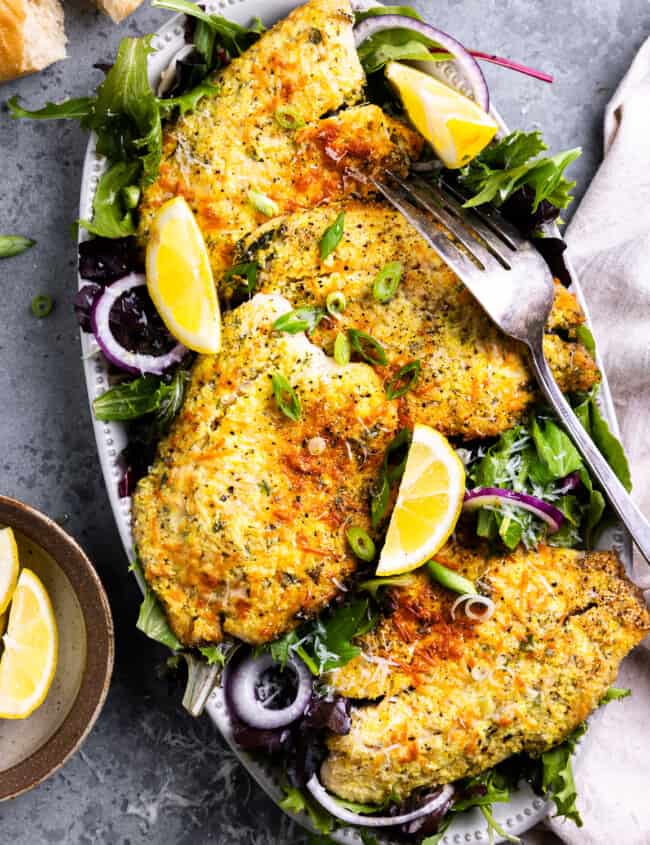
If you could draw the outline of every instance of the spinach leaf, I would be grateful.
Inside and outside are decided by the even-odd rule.
[[[0,235],[0,258],[6,258],[16,256],[22,253],[36,244],[36,241],[30,239],[19,235]]]
[[[474,194],[464,207],[472,207],[491,202],[498,206],[502,204],[518,191],[526,187],[532,191],[532,213],[536,213],[541,203],[545,201],[558,209],[565,208],[571,201],[571,191],[575,185],[564,177],[564,170],[581,154],[581,149],[577,148],[549,157],[538,157],[541,152],[547,149],[538,130],[530,133],[517,131],[491,144],[461,171],[459,177],[461,184]]]
[[[631,491],[632,483],[629,465],[622,445],[618,439],[612,434],[606,421],[602,415],[594,397],[590,404],[590,410],[591,437],[627,491]]]
[[[364,71],[368,74],[375,73],[391,61],[404,61],[408,60],[431,61],[435,58],[430,49],[436,46],[434,42],[417,32],[411,30],[397,28],[380,32],[365,40],[358,48],[357,52]]]
[[[135,234],[136,228],[131,207],[126,207],[123,192],[134,185],[139,180],[140,164],[136,161],[130,162],[119,162],[104,173],[98,184],[93,203],[93,216],[92,221],[80,220],[79,224],[89,232],[95,235],[114,239],[129,236]]]
[[[160,434],[166,429],[180,409],[189,375],[185,369],[179,369],[170,381],[151,375],[145,375],[128,382],[119,384],[104,393],[93,402],[93,409],[96,419],[103,421],[127,421],[136,419],[155,412],[155,422]]]
[[[551,420],[539,421],[534,416],[531,426],[531,433],[537,450],[537,454],[546,472],[546,481],[558,480],[583,467],[581,456],[566,433]]]
[[[576,805],[577,793],[572,769],[571,758],[579,740],[583,736],[587,729],[586,723],[581,723],[569,736],[564,742],[541,755],[541,761],[543,770],[542,779],[542,786],[545,791],[550,792],[556,806],[558,816],[563,816],[575,822],[576,826],[581,827],[583,823]]]

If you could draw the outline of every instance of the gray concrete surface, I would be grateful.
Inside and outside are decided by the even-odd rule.
[[[4,109],[0,115],[0,232],[21,232],[36,239],[39,245],[22,256],[0,263],[0,491],[23,500],[60,519],[87,550],[108,590],[117,626],[117,663],[109,700],[95,730],[80,753],[57,775],[36,790],[0,807],[0,845],[34,845],[80,843],[134,845],[201,843],[276,845],[305,842],[302,834],[286,822],[227,754],[208,721],[194,722],[180,710],[180,691],[161,676],[165,653],[134,630],[139,597],[129,574],[99,473],[79,357],[79,341],[70,303],[75,287],[75,246],[69,229],[77,214],[80,169],[87,137],[74,123],[11,121]],[[486,69],[494,100],[512,127],[541,127],[552,150],[581,145],[585,153],[573,169],[581,195],[600,159],[602,110],[644,37],[650,34],[649,0],[448,0],[444,5],[422,0],[415,4],[432,22],[458,36],[468,46],[505,55],[553,73],[556,81],[550,86],[494,68]],[[17,93],[29,106],[88,93],[101,79],[92,63],[111,60],[121,36],[149,32],[167,19],[167,13],[144,6],[121,27],[116,27],[81,0],[65,0],[70,59],[36,76],[0,86],[0,102]],[[29,302],[36,293],[48,293],[57,303],[51,317],[38,322],[29,312]]]

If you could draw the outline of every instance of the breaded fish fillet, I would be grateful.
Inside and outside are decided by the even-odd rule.
[[[251,192],[261,193],[275,204],[280,215],[344,196],[352,190],[362,194],[368,190],[345,174],[350,166],[365,172],[389,166],[404,172],[410,157],[418,157],[422,144],[420,136],[373,105],[350,109],[321,121],[328,113],[361,102],[365,78],[355,49],[352,31],[353,17],[348,0],[315,0],[295,10],[217,75],[218,95],[204,98],[195,110],[169,126],[165,132],[162,164],[156,182],[146,190],[140,208],[140,237],[146,241],[152,217],[163,202],[175,196],[183,196],[191,206],[205,238],[215,273],[231,265],[234,242],[267,219],[251,200]],[[297,131],[281,125],[278,109],[288,108],[302,126]]]
[[[398,425],[396,404],[387,400],[380,378],[365,363],[339,367],[302,335],[290,336],[271,331],[272,322],[290,306],[282,297],[257,295],[224,318],[222,352],[217,356],[201,356],[195,366],[183,408],[161,446],[153,469],[138,485],[133,500],[133,533],[146,577],[162,603],[174,632],[186,646],[219,641],[228,633],[252,644],[268,642],[324,608],[356,566],[345,537],[346,527],[353,523],[368,529],[368,496],[386,447]],[[272,374],[281,373],[294,388],[302,406],[298,422],[283,415],[273,394]]]
[[[455,622],[450,609],[457,596],[431,582],[426,575],[414,575],[409,587],[391,590],[392,611],[375,630],[357,641],[363,653],[344,667],[331,673],[331,683],[340,693],[353,698],[374,700],[354,710],[350,734],[329,740],[329,754],[320,772],[324,783],[333,793],[352,801],[381,802],[392,796],[401,798],[420,786],[441,784],[477,774],[521,750],[536,755],[563,740],[592,711],[616,676],[620,660],[650,631],[650,619],[639,590],[628,581],[614,553],[589,553],[541,546],[536,552],[521,549],[507,556],[488,558],[483,551],[471,551],[449,544],[436,559],[479,582],[497,606],[491,619],[473,623],[460,611]]]
[[[239,244],[235,260],[258,262],[258,290],[281,293],[295,306],[324,305],[328,294],[340,289],[348,302],[341,320],[321,323],[311,340],[331,353],[336,332],[349,327],[364,330],[383,344],[389,364],[379,372],[387,382],[400,367],[419,359],[422,372],[417,384],[400,402],[403,424],[425,423],[446,434],[474,438],[496,435],[515,425],[538,395],[524,346],[502,334],[459,280],[400,213],[380,202],[347,201],[302,212],[266,224]],[[544,344],[546,356],[562,391],[588,390],[600,378],[596,365],[574,331],[585,320],[574,297],[559,285]],[[388,262],[399,262],[403,268],[402,280],[394,298],[387,304],[378,303],[372,292],[375,277]],[[318,247],[321,234],[342,209],[345,213],[344,235],[335,252],[322,262]]]

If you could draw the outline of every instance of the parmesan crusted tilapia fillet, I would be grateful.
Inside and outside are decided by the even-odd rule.
[[[227,633],[253,644],[269,642],[324,608],[356,566],[344,534],[351,522],[369,530],[368,497],[387,446],[398,425],[396,404],[388,401],[379,377],[365,363],[340,367],[302,336],[273,333],[272,322],[290,307],[279,295],[258,295],[224,317],[222,352],[217,356],[203,356],[196,362],[183,408],[160,447],[157,459],[148,476],[139,482],[133,500],[133,530],[146,579],[161,600],[175,634],[186,646],[220,641]],[[303,408],[299,421],[294,421],[283,414],[274,397],[271,376],[278,371],[294,386]]]
[[[538,395],[524,346],[502,334],[456,276],[399,213],[382,203],[348,200],[333,207],[319,207],[268,223],[239,243],[235,260],[258,262],[258,290],[281,293],[295,306],[324,305],[329,292],[342,290],[348,303],[340,321],[321,323],[311,340],[331,353],[336,333],[344,328],[358,328],[382,342],[388,356],[388,366],[378,371],[387,382],[399,368],[416,359],[421,362],[421,374],[417,384],[400,402],[403,424],[425,423],[448,435],[457,435],[470,439],[497,435],[515,425]],[[587,390],[599,380],[599,372],[587,349],[576,339],[576,329],[585,319],[574,297],[557,283],[555,303],[544,342],[545,353],[562,391]],[[372,290],[375,277],[387,262],[401,262],[404,272],[396,295],[387,305],[375,301]],[[321,234],[341,209],[345,212],[344,237],[333,254],[321,261],[318,247]]]
[[[146,242],[152,218],[162,203],[175,196],[183,196],[191,206],[205,238],[215,273],[231,265],[234,243],[268,218],[251,203],[250,191],[261,193],[275,204],[280,215],[345,196],[352,191],[363,195],[368,189],[346,174],[350,167],[366,172],[388,167],[404,172],[410,158],[418,156],[422,145],[421,137],[371,104],[349,109],[329,118],[325,115],[362,102],[365,77],[355,49],[352,31],[353,16],[348,0],[314,0],[283,19],[216,76],[218,95],[204,98],[194,110],[166,128],[160,173],[155,183],[146,190],[140,208],[140,238]],[[304,125],[296,131],[282,126],[278,121],[278,110],[289,106]]]
[[[621,659],[650,631],[650,619],[639,590],[628,581],[614,553],[590,553],[547,547],[490,558],[482,551],[472,551],[450,544],[435,559],[481,583],[497,607],[491,619],[476,624],[461,614],[452,622],[451,605],[457,596],[433,583],[426,575],[414,575],[408,588],[390,590],[391,613],[373,631],[357,641],[363,652],[349,664],[331,673],[330,683],[343,695],[366,701],[353,712],[350,734],[329,739],[329,755],[320,771],[324,783],[332,792],[348,800],[379,803],[393,796],[404,797],[418,787],[438,785],[476,774],[523,750],[536,756],[561,741],[591,713],[615,678]]]

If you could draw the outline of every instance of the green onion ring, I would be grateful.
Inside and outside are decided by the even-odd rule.
[[[372,561],[375,556],[376,551],[375,544],[366,532],[360,526],[351,526],[346,533],[347,540],[355,556],[360,559],[367,562]]]

